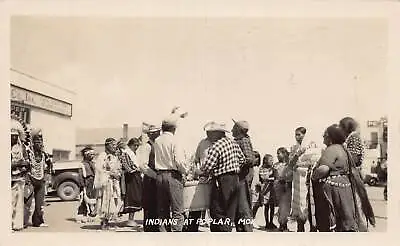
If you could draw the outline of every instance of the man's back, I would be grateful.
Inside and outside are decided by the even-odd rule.
[[[228,172],[239,172],[240,166],[244,164],[245,160],[244,156],[238,144],[234,141],[226,137],[223,137],[214,143],[208,150],[204,165],[203,164],[202,169],[209,173],[212,169],[213,176],[218,176]]]
[[[184,160],[183,151],[177,145],[175,137],[172,133],[168,132],[164,132],[156,139],[154,144],[155,160],[155,164],[156,170],[177,170],[185,173]]]
[[[208,148],[212,145],[212,142],[207,138],[205,138],[200,141],[196,150],[195,157],[195,162],[198,163],[202,164],[204,161],[205,157],[207,153]]]

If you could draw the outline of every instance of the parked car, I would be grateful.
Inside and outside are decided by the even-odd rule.
[[[386,159],[384,159],[380,158],[377,163],[377,164],[371,167],[371,170],[369,174],[368,172],[365,176],[364,182],[371,186],[375,186],[379,184],[385,183],[387,180],[387,170]]]
[[[49,192],[55,191],[60,199],[64,201],[70,201],[78,199],[80,191],[79,184],[80,183],[79,176],[79,171],[81,160],[73,160],[71,161],[56,161],[53,166],[54,172],[51,178],[51,183],[49,188]]]

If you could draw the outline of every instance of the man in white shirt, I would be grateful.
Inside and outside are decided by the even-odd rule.
[[[157,179],[156,183],[157,189],[157,198],[158,216],[163,221],[169,221],[165,225],[163,222],[160,227],[160,231],[167,231],[167,227],[171,226],[171,231],[182,231],[184,221],[183,190],[184,186],[182,174],[186,174],[189,168],[187,163],[185,161],[183,150],[178,144],[174,134],[176,130],[178,117],[171,116],[162,121],[162,134],[156,139],[154,144],[155,162],[155,168],[157,172]],[[172,223],[170,223],[170,212],[172,212]]]

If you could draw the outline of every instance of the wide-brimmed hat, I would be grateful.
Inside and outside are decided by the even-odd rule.
[[[175,116],[177,115],[172,114],[168,116],[163,119],[162,124],[163,125],[172,126],[176,127],[177,126],[178,118],[180,117]]]
[[[162,122],[162,126],[163,125],[173,126],[176,127],[179,119],[182,119],[187,117],[188,116],[188,112],[183,112],[179,106],[172,108],[171,114],[166,117]]]
[[[226,125],[223,123],[218,123],[213,121],[208,123],[204,126],[204,130],[207,132],[219,131],[222,132],[230,132],[226,129]]]
[[[249,130],[249,124],[248,122],[243,120],[237,121],[233,119],[232,120],[234,123],[236,125],[242,129],[247,130]]]

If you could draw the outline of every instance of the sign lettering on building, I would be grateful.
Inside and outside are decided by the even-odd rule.
[[[27,105],[54,112],[63,115],[68,116],[72,116],[72,104],[47,96],[12,85],[11,86],[11,93],[10,97],[11,101],[16,101],[25,105]]]

